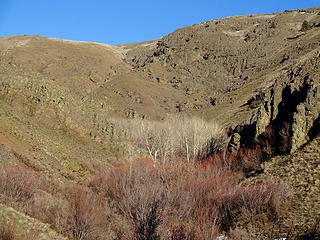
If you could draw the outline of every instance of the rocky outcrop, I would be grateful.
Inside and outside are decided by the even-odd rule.
[[[240,145],[241,137],[239,133],[234,133],[231,137],[231,138],[228,145],[228,150],[229,152],[238,151],[240,149]]]
[[[301,14],[298,10],[282,13],[233,17],[211,21],[180,29],[160,39],[142,43],[124,45],[113,47],[92,43],[83,43],[57,40],[39,36],[28,36],[6,37],[0,39],[0,99],[18,111],[32,117],[36,117],[55,129],[70,130],[85,139],[93,139],[107,148],[115,135],[107,120],[111,116],[120,116],[128,118],[164,119],[173,114],[197,115],[231,128],[230,134],[231,140],[229,146],[231,151],[236,151],[242,146],[261,144],[271,146],[272,151],[279,153],[294,151],[314,136],[319,128],[318,94],[319,70],[319,53],[320,29],[316,26],[320,21],[320,8],[315,8]],[[313,28],[302,34],[300,30],[304,20],[308,20]]]
[[[297,111],[294,113],[292,127],[292,141],[291,152],[295,151],[301,146],[310,140],[311,135],[310,132],[313,128],[315,132],[320,130],[318,129],[314,129],[315,124],[316,125],[319,118],[320,110],[320,93],[319,84],[314,84],[316,83],[310,80],[308,87],[307,95],[305,101],[297,106]]]
[[[253,115],[245,123],[234,128],[233,132],[229,145],[234,145],[234,140],[235,132],[241,136],[241,146],[259,144],[266,148],[271,148],[272,154],[291,153],[295,151],[319,133],[320,99],[319,74],[313,70],[319,67],[320,52],[317,52],[313,57],[304,63],[289,70],[278,79],[277,78],[271,87],[251,98],[245,105],[249,108],[257,108]]]

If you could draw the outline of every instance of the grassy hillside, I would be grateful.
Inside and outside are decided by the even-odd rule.
[[[320,7],[272,14],[241,16],[213,20],[180,29],[159,39],[141,43],[112,46],[106,44],[70,41],[37,36],[16,36],[0,38],[0,167],[3,172],[2,187],[9,190],[0,194],[0,214],[9,216],[21,236],[21,224],[47,224],[39,233],[40,239],[60,239],[58,234],[71,239],[90,239],[106,236],[110,239],[152,239],[138,231],[152,232],[154,239],[212,239],[224,233],[235,239],[279,237],[288,235],[292,238],[316,237],[319,221],[318,187],[320,103]],[[199,119],[212,129],[212,123],[219,125],[224,133],[199,140],[202,149],[195,150],[193,155],[185,152],[202,133],[190,131],[194,138],[187,138],[184,128],[190,124],[189,130],[196,126],[185,121],[171,123],[172,119]],[[128,206],[122,195],[131,194],[143,213],[144,201],[156,208],[156,215],[141,215],[141,220],[133,216],[134,205]],[[31,183],[37,175],[42,183],[27,193],[27,197],[20,199],[21,182]],[[131,167],[147,181],[155,180],[155,185],[143,184],[131,176]],[[159,195],[148,195],[150,188],[158,189],[166,203],[159,200],[159,206],[152,205]],[[145,217],[155,221],[154,230],[142,225]],[[81,238],[83,218],[87,218],[84,228],[88,227],[88,236]],[[167,159],[158,165],[140,158]],[[192,194],[194,202],[185,202],[171,192],[176,192],[190,200]],[[202,161],[198,167],[188,155]],[[288,198],[289,206],[283,206],[284,196]],[[166,212],[170,218],[156,218]],[[208,210],[217,209],[215,215],[208,214]],[[181,176],[175,175],[174,170],[181,172]],[[209,232],[208,221],[213,227]],[[140,169],[148,171],[145,176]],[[159,139],[151,144],[150,139]]]

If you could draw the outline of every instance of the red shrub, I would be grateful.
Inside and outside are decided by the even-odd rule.
[[[218,225],[216,223],[215,219],[212,219],[212,213],[207,210],[209,209],[202,209],[198,214],[194,222],[195,228],[194,226],[194,231],[195,239],[203,240],[216,239],[219,234],[220,229]]]
[[[23,202],[33,197],[37,189],[39,189],[43,179],[41,178],[40,174],[36,172],[30,168],[22,166],[17,166],[7,165],[0,168],[0,196],[4,198],[9,202],[13,201],[18,202]]]
[[[230,171],[228,166],[224,168],[226,162],[208,162],[204,165],[199,165],[195,166],[191,164],[188,165],[188,171],[185,169],[187,164],[181,165],[176,165],[179,167],[175,171],[179,177],[169,179],[176,179],[174,183],[170,182],[167,195],[168,197],[167,201],[170,208],[175,208],[174,214],[181,219],[186,218],[198,219],[198,216],[206,216],[207,222],[213,223],[222,226],[227,230],[240,212],[239,211],[240,208],[245,208],[251,211],[263,212],[268,208],[278,208],[274,205],[277,199],[286,197],[289,189],[282,183],[275,183],[271,182],[267,183],[245,186],[240,186]],[[166,175],[162,177],[166,182]],[[181,171],[184,174],[180,175]]]
[[[69,226],[71,227],[71,231],[74,238],[78,240],[82,240],[97,239],[98,234],[99,230],[99,225],[102,221],[102,217],[101,206],[98,200],[93,193],[86,189],[82,187],[78,186],[73,189],[69,194],[68,198],[70,206],[70,211],[68,221]]]
[[[64,233],[67,232],[68,220],[70,212],[70,207],[67,199],[63,198],[62,194],[52,195],[45,192],[41,192],[36,194],[32,200],[30,206],[27,210],[28,215],[38,219],[44,223],[50,224],[50,227],[54,229],[58,232]]]
[[[276,209],[275,200],[286,196],[287,190],[282,183],[269,183],[244,186],[239,185],[232,172],[233,165],[222,154],[201,163],[195,162],[178,161],[155,166],[152,160],[137,160],[130,163],[120,165],[108,173],[107,177],[95,183],[101,187],[94,187],[100,191],[105,191],[104,195],[113,200],[119,212],[123,214],[132,224],[134,234],[122,233],[132,239],[212,239],[217,236],[219,230],[228,230],[241,212],[240,209],[246,209],[252,212],[263,212],[269,209]],[[245,151],[244,156],[250,155]]]
[[[158,169],[155,168],[153,162],[148,160],[138,160],[113,170],[107,180],[109,194],[115,201],[120,211],[132,221],[134,228],[134,239],[139,239],[143,240],[152,239],[160,239],[157,233],[157,229],[162,222],[163,218],[162,217],[164,202],[165,187],[162,181]]]
[[[260,147],[256,146],[255,148],[241,148],[236,152],[216,152],[211,156],[201,162],[201,164],[206,166],[208,164],[213,165],[217,169],[223,170],[237,171],[241,171],[247,173],[254,170],[258,168],[260,164],[264,159],[264,155]]]

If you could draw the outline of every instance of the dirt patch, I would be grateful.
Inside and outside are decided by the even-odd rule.
[[[0,144],[4,145],[8,148],[14,151],[21,152],[25,153],[28,152],[32,151],[32,148],[26,144],[20,141],[15,138],[10,136],[6,136],[0,132]]]

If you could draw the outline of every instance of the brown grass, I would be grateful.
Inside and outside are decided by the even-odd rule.
[[[35,230],[24,231],[24,232],[17,231],[17,224],[14,222],[12,222],[8,219],[0,219],[0,240],[22,240],[37,239],[35,238],[39,235],[38,234]]]
[[[15,225],[12,224],[7,222],[4,220],[0,220],[0,240],[18,240],[18,239],[15,232]]]

